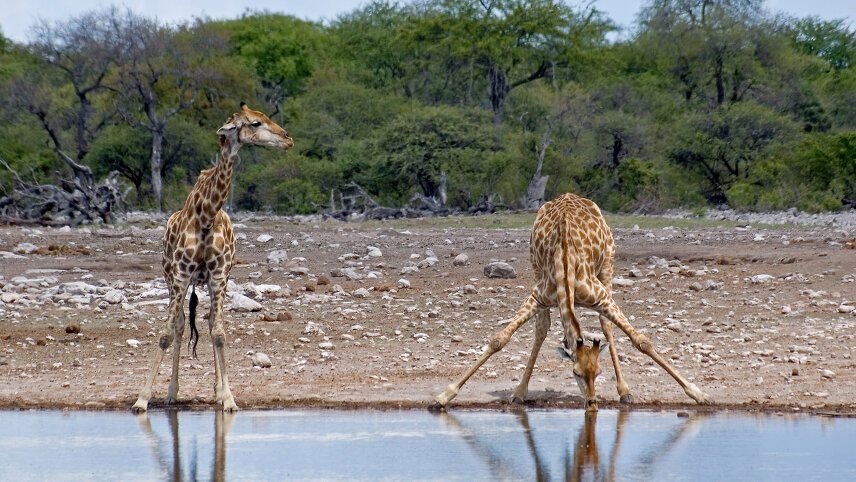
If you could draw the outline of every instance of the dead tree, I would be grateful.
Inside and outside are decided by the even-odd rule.
[[[14,179],[14,186],[11,192],[0,198],[0,222],[14,224],[32,224],[50,226],[60,226],[65,225],[76,226],[87,223],[97,223],[112,224],[117,220],[115,216],[123,204],[125,194],[119,182],[119,172],[113,171],[100,183],[95,183],[92,171],[86,166],[78,163],[60,151],[59,153],[71,168],[74,174],[73,179],[62,179],[58,185],[33,183],[23,180],[13,168],[4,160],[0,158],[0,164],[11,173]]]
[[[546,151],[552,142],[551,137],[551,130],[548,126],[541,140],[537,156],[537,163],[535,171],[528,184],[525,196],[522,201],[523,209],[531,211],[538,210],[545,201],[545,194],[546,186],[549,176],[542,176],[542,170]]]

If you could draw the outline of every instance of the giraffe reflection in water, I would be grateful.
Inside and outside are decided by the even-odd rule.
[[[188,480],[197,480],[201,478],[198,463],[199,459],[196,444],[192,446],[193,450],[190,456],[189,474],[185,475],[182,466],[182,459],[180,438],[179,415],[179,410],[167,410],[166,414],[171,438],[171,455],[162,452],[161,448],[166,446],[165,442],[153,429],[147,412],[141,412],[136,416],[140,426],[148,439],[158,465],[166,476],[165,480],[179,481]],[[230,431],[235,416],[234,412],[221,412],[214,412],[215,426],[214,449],[210,480],[215,481],[226,481],[225,475],[226,459],[226,437]]]
[[[612,445],[608,452],[608,459],[603,463],[601,459],[601,451],[597,441],[597,420],[599,412],[591,411],[584,412],[584,421],[572,446],[568,446],[563,457],[564,466],[561,474],[553,474],[538,448],[537,437],[537,429],[531,428],[528,411],[516,410],[514,414],[522,430],[528,451],[535,469],[535,474],[522,474],[507,459],[497,452],[493,452],[487,442],[480,440],[478,429],[471,430],[454,415],[443,411],[437,415],[449,426],[454,428],[477,456],[493,471],[493,476],[500,479],[517,479],[534,480],[538,482],[555,480],[574,481],[613,481],[625,478],[616,469],[626,425],[632,413],[628,411],[618,411],[614,429],[615,433]],[[683,423],[676,427],[663,442],[643,452],[640,458],[620,464],[626,467],[633,467],[633,475],[634,479],[651,480],[657,462],[678,446],[699,426],[699,422],[708,416],[704,413],[698,413],[684,419]]]

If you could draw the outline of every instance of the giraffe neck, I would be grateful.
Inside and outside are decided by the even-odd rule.
[[[240,142],[233,142],[225,136],[222,136],[220,142],[221,146],[219,162],[213,167],[202,171],[193,190],[187,200],[184,209],[192,216],[198,217],[200,229],[210,229],[217,214],[221,210],[227,199],[230,192],[234,163],[238,158],[238,152],[241,146]]]

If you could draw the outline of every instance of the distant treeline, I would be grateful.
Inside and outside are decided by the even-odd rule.
[[[199,171],[218,159],[215,131],[242,100],[286,126],[297,144],[289,153],[249,149],[243,151],[231,201],[233,209],[270,210],[279,213],[310,213],[332,208],[349,186],[359,185],[380,204],[403,207],[415,197],[433,199],[451,209],[466,209],[487,199],[513,208],[530,204],[540,182],[545,199],[570,191],[592,198],[610,211],[656,211],[668,208],[726,205],[739,209],[827,211],[856,205],[856,32],[843,20],[786,17],[765,11],[762,0],[648,0],[630,33],[616,34],[614,23],[594,6],[578,9],[554,0],[425,0],[412,3],[375,2],[324,24],[268,12],[249,12],[234,20],[195,19],[180,25],[166,24],[115,7],[58,22],[34,25],[30,42],[22,45],[0,37],[1,158],[11,169],[0,169],[0,189],[11,190],[18,176],[32,182],[56,182],[67,174],[60,152],[91,168],[99,178],[117,170],[130,187],[132,208],[178,209]]]

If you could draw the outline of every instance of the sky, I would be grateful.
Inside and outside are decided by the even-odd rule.
[[[129,8],[137,13],[171,23],[179,22],[196,17],[209,17],[215,19],[235,18],[248,9],[279,12],[314,21],[332,20],[341,14],[349,12],[367,3],[366,0],[211,0],[4,0],[0,10],[0,29],[4,36],[18,42],[28,42],[31,28],[37,21],[44,20],[52,23],[92,10],[114,5]],[[856,0],[765,0],[768,10],[784,13],[799,17],[813,15],[826,19],[845,18],[851,26],[856,26]],[[594,0],[596,6],[621,26],[631,26],[644,0]],[[568,4],[577,5],[583,0],[569,0]]]

